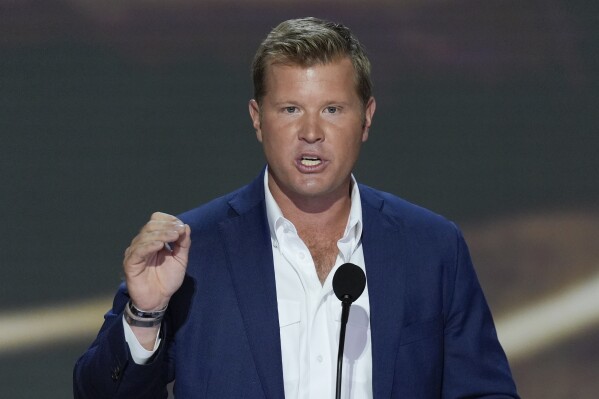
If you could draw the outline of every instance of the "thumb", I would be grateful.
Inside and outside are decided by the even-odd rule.
[[[175,243],[173,250],[173,254],[175,257],[187,260],[189,251],[191,244],[191,230],[189,225],[185,224],[185,228],[183,232]]]

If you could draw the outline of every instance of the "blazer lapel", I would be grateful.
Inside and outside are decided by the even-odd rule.
[[[266,398],[284,397],[284,390],[275,280],[271,241],[264,204],[263,174],[241,192],[229,203],[238,214],[220,225],[227,252],[229,268],[249,344]]]
[[[272,249],[264,202],[263,174],[239,193],[229,203],[237,214],[221,224],[221,232],[227,252],[229,268],[250,347],[266,398],[284,397],[284,391],[277,304]],[[391,397],[394,369],[404,311],[404,298],[405,268],[402,263],[410,256],[405,245],[407,240],[400,228],[391,218],[383,213],[384,201],[367,187],[360,186],[364,226],[362,240],[369,291],[373,373],[373,391],[375,399]]]
[[[384,201],[366,187],[360,186],[364,227],[362,239],[369,293],[373,374],[373,389],[374,399],[391,397],[397,350],[399,345],[400,329],[404,311],[404,298],[405,268],[402,264],[406,258],[405,238],[397,225],[393,223],[392,219],[383,213]]]

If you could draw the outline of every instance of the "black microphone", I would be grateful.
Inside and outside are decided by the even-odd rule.
[[[360,297],[364,290],[366,285],[366,277],[363,270],[354,264],[350,263],[345,263],[338,268],[334,275],[332,283],[334,292],[342,303],[342,309],[340,335],[337,365],[336,392],[336,399],[340,399],[343,357],[346,326],[348,319],[351,304]]]

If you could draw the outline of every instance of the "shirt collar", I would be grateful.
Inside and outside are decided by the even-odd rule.
[[[340,251],[345,260],[349,259],[351,255],[361,240],[363,222],[362,221],[362,212],[360,194],[357,182],[352,173],[351,178],[351,185],[352,187],[350,196],[351,202],[349,217],[343,237],[339,241]],[[283,224],[294,227],[292,223],[284,217],[279,207],[271,193],[268,184],[268,166],[264,174],[264,188],[267,217],[271,238],[275,246],[278,245],[277,233],[277,228]]]

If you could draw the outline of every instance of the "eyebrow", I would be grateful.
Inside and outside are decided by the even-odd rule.
[[[351,104],[351,102],[345,101],[325,100],[327,101],[322,101],[323,106],[338,105],[346,106]],[[275,107],[276,106],[298,105],[300,102],[295,100],[287,100],[285,101],[276,101],[272,103]]]

